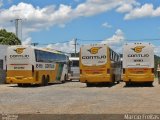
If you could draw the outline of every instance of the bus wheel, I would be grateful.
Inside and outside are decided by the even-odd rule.
[[[45,84],[47,87],[49,80],[50,82],[50,78],[48,74],[45,80]]]
[[[118,80],[117,83],[118,85],[120,82],[120,80]]]
[[[41,85],[44,86],[46,86],[48,83],[47,78],[46,80],[44,75],[43,74],[42,79]]]
[[[148,81],[147,86],[153,86],[153,82],[149,82]]]
[[[64,78],[62,81],[62,83],[65,83],[67,81],[67,77],[65,73]]]
[[[125,82],[126,86],[130,86],[131,85],[130,82]]]
[[[87,88],[88,87],[92,87],[94,85],[91,83],[86,83]]]
[[[158,79],[158,84],[160,84],[160,79]]]
[[[115,73],[114,75],[113,73],[112,84],[114,84],[116,80],[116,78]]]
[[[21,83],[16,84],[19,86],[17,87],[23,87],[23,84]]]

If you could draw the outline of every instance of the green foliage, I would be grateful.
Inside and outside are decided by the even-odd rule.
[[[20,45],[21,43],[21,42],[18,38],[18,36],[17,38],[15,34],[11,32],[7,32],[5,29],[1,29],[0,32],[0,44],[9,45]]]

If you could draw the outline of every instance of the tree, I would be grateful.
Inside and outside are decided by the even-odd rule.
[[[20,45],[21,43],[21,42],[15,34],[11,32],[7,32],[5,29],[1,29],[0,32],[0,44],[9,45]]]

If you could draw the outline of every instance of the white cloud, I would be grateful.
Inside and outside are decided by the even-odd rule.
[[[115,46],[113,45],[118,45],[122,43],[123,42],[125,38],[124,39],[124,34],[121,29],[117,29],[115,33],[112,37],[108,38],[101,42],[104,44],[112,45]]]
[[[100,43],[105,44],[106,44],[110,46],[111,48],[120,53],[122,52],[122,46],[124,42],[125,37],[123,31],[121,29],[117,29],[115,33],[112,37],[108,38],[107,38],[103,41]]]
[[[159,7],[156,9],[155,10],[153,4],[144,4],[143,6],[136,8],[131,11],[127,14],[125,15],[124,19],[126,20],[139,18],[148,17],[153,17],[160,16],[160,7]]]
[[[120,6],[124,4],[135,4],[137,3],[136,0],[88,0],[85,2],[80,4],[75,8],[74,12],[75,12],[77,16],[90,16],[98,14],[104,12],[111,10]]]
[[[37,6],[33,6],[32,4],[21,2],[16,5],[12,5],[10,8],[6,9],[0,9],[1,10],[0,15],[0,27],[5,28],[10,31],[14,29],[10,26],[14,27],[13,22],[11,25],[10,21],[19,18],[23,19],[22,28],[22,38],[25,39],[29,37],[29,33],[38,31],[43,30],[47,30],[55,25],[57,25],[62,28],[66,26],[67,23],[79,17],[86,17],[91,16],[114,9],[116,9],[118,13],[119,12],[129,12],[129,13],[125,15],[125,19],[130,19],[137,18],[151,15],[154,16],[160,16],[160,8],[155,9],[154,11],[153,6],[154,5],[146,4],[140,8],[141,7],[136,7],[140,4],[135,0],[87,0],[84,2],[79,4],[74,8],[68,5],[64,5],[62,4],[58,6],[52,5],[41,8]],[[109,27],[107,23],[103,26]],[[3,3],[2,0],[0,0],[0,3]],[[13,1],[11,0],[7,0],[11,2]],[[147,13],[146,11],[147,9],[149,9]],[[150,11],[152,11],[153,12],[148,12]],[[136,8],[134,9],[135,6]]]
[[[45,47],[53,49],[57,50],[68,53],[73,53],[75,48],[74,44],[75,42],[76,41],[72,40],[67,43],[62,43],[50,44]],[[77,49],[77,53],[79,50],[79,46]]]
[[[22,41],[22,45],[31,45],[32,41],[32,38],[30,37],[26,39],[27,40]]]
[[[102,27],[109,28],[111,28],[113,26],[111,25],[107,22],[106,22],[102,24]]]
[[[123,13],[131,11],[133,7],[131,4],[124,4],[115,10],[118,12]]]
[[[56,11],[55,6],[48,6],[43,8],[35,7],[34,7],[30,4],[24,3],[22,2],[17,5],[18,6],[14,5],[12,6],[8,9],[3,9],[0,14],[1,21],[0,19],[0,25],[3,25],[4,27],[8,27],[8,24],[10,20],[13,20],[18,18],[23,19],[23,28],[26,28],[22,30],[24,31],[22,32],[28,33],[26,32],[31,32],[40,30],[45,28],[46,29],[54,25],[58,24],[60,25],[66,22],[68,21],[66,20],[70,20],[70,13],[72,10],[70,6],[60,5],[58,9]]]
[[[70,21],[79,17],[82,17],[95,15],[115,8],[124,4],[134,4],[132,3],[136,1],[134,0],[90,0],[86,0],[86,2],[82,3],[81,3],[74,8],[68,5],[64,5],[62,4],[58,6],[52,5],[41,8],[37,6],[38,7],[32,6],[34,5],[22,2],[21,2],[16,5],[12,5],[10,8],[6,9],[1,9],[0,18],[0,26],[6,27],[6,29],[9,25],[9,21],[15,19],[19,18],[24,20],[23,24],[23,28],[24,28],[23,32],[27,33],[47,29],[52,26],[57,25],[61,27],[65,27],[66,23]]]

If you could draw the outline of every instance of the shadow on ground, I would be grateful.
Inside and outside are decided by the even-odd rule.
[[[128,83],[130,84],[125,84],[124,88],[131,88],[134,87],[132,88],[137,87],[154,87],[153,84],[149,83]]]

